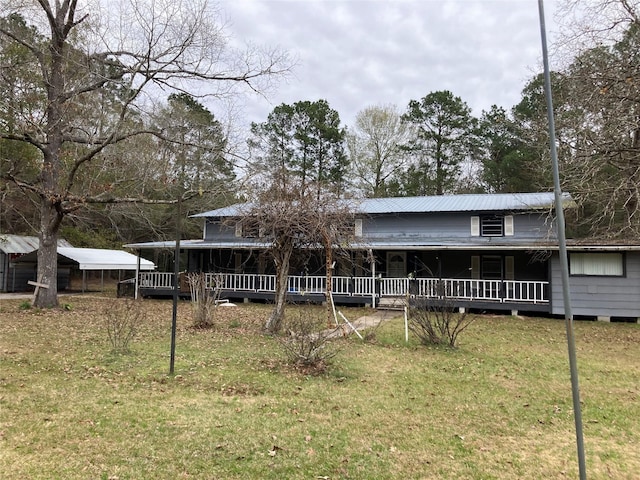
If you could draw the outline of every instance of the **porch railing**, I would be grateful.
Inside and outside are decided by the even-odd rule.
[[[334,295],[372,298],[408,296],[414,297],[439,299],[444,298],[501,302],[544,304],[549,302],[548,293],[549,282],[539,281],[419,278],[415,279],[403,278],[381,278],[333,276],[332,281],[332,291]],[[275,293],[276,275],[253,274],[208,273],[208,285],[218,284],[226,292]],[[326,290],[326,276],[288,276],[288,292],[299,294],[323,294]],[[173,289],[173,273],[143,272],[140,275],[140,287],[147,289]]]

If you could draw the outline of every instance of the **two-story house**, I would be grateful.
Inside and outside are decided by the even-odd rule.
[[[480,194],[370,199],[353,201],[354,222],[353,233],[347,245],[347,254],[337,258],[332,277],[332,290],[335,302],[377,305],[386,298],[409,297],[436,301],[445,299],[459,308],[535,312],[564,315],[559,257],[556,230],[553,193],[520,193],[515,194]],[[222,280],[222,297],[239,299],[270,299],[275,289],[275,278],[272,263],[266,253],[269,241],[252,231],[243,233],[240,220],[241,207],[236,205],[198,214],[204,221],[204,239],[181,241],[181,248],[188,253],[187,270],[207,272]],[[596,245],[570,241],[569,254],[573,315],[603,318],[640,318],[640,246]],[[326,278],[321,253],[309,251],[292,264],[289,280],[289,298],[294,301],[323,301],[326,290]],[[141,273],[141,294],[168,293],[173,282],[171,274]],[[134,248],[174,248],[172,241],[127,245]],[[564,195],[565,208],[572,203],[569,195]]]

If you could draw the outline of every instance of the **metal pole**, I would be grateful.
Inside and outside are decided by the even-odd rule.
[[[562,201],[562,193],[560,185],[558,159],[556,145],[555,128],[551,87],[551,80],[548,57],[543,0],[538,1],[544,70],[545,90],[549,128],[549,140],[554,182],[555,206],[557,220],[560,260],[562,276],[564,310],[571,378],[574,416],[575,421],[577,449],[580,480],[586,480],[586,468],[580,398],[577,363],[569,284],[569,275],[565,228],[565,222]]]
[[[174,373],[176,341],[177,319],[177,314],[179,295],[180,252],[181,208],[181,197],[179,197],[177,204],[176,227],[176,241],[174,253],[174,278],[173,301],[172,315],[171,336],[170,367],[169,372],[172,376]]]

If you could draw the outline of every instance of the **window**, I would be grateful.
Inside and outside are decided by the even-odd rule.
[[[621,253],[570,253],[570,274],[574,276],[624,276],[624,255]]]
[[[481,278],[489,280],[502,280],[503,272],[502,257],[498,256],[482,256],[481,261]]]
[[[493,216],[483,216],[480,220],[481,236],[503,236],[504,232],[503,225],[503,217]]]
[[[505,216],[499,215],[487,215],[485,216],[475,216],[471,217],[471,235],[476,236],[493,237],[510,236],[514,236],[514,227],[513,216],[509,215]]]
[[[242,222],[240,221],[235,224],[235,236],[239,238],[241,237],[246,238],[264,238],[264,233],[263,228],[254,223]]]

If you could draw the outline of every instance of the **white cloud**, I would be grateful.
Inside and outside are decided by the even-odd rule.
[[[292,76],[265,100],[258,96],[248,96],[245,103],[245,122],[262,122],[277,104],[324,98],[339,113],[344,124],[351,124],[357,112],[370,105],[393,103],[403,111],[410,100],[419,99],[434,91],[448,89],[468,103],[476,116],[494,104],[509,108],[516,104],[527,80],[540,70],[540,36],[537,1],[529,0],[350,0],[223,0],[220,4],[230,23],[227,30],[237,40],[284,48],[300,60]],[[555,0],[546,3],[547,28],[550,28]]]

